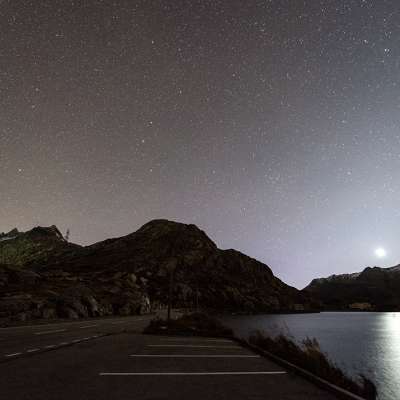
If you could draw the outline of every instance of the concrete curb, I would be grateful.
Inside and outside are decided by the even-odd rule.
[[[334,394],[339,398],[343,400],[367,400],[364,398],[359,396],[352,393],[317,376],[312,373],[297,366],[269,352],[238,338],[232,338],[237,342],[255,352],[265,357],[270,359],[278,364],[299,375],[313,383],[321,388],[326,390]]]

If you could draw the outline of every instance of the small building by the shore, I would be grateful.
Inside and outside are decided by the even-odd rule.
[[[366,302],[357,302],[355,303],[349,304],[349,309],[353,310],[368,311],[373,309],[373,307],[370,303]]]
[[[299,303],[295,303],[293,307],[295,311],[305,311],[305,307],[304,304]]]

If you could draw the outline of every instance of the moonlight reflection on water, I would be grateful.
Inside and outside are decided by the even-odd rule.
[[[381,385],[382,395],[387,396],[381,398],[390,399],[396,399],[400,398],[400,314],[396,313],[386,313],[381,316],[382,326],[378,340],[378,344],[382,350],[381,355],[378,353],[376,358],[377,364],[377,370],[376,374],[378,378],[381,374],[379,371],[380,369],[385,376],[385,380],[391,381],[388,386]]]

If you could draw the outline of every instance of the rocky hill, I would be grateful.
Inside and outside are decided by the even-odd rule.
[[[149,311],[150,307],[158,307],[167,304],[169,287],[172,281],[174,306],[181,307],[194,307],[197,303],[200,307],[222,311],[247,312],[272,312],[309,310],[314,306],[309,295],[287,285],[274,276],[269,267],[235,250],[220,250],[205,233],[195,226],[164,220],[155,220],[146,224],[136,232],[120,238],[110,239],[85,247],[68,244],[59,234],[56,228],[34,228],[36,233],[46,231],[49,235],[37,235],[31,244],[28,240],[27,250],[23,247],[20,234],[5,241],[14,257],[6,256],[0,269],[0,318],[6,319],[55,318],[60,317],[75,318],[91,316],[116,314],[125,315]],[[42,249],[36,253],[31,249]],[[50,251],[50,243],[55,244]],[[29,234],[30,239],[35,235]]]
[[[400,265],[389,268],[369,267],[358,273],[335,275],[325,278],[314,279],[303,291],[320,300],[324,307],[331,310],[375,310],[379,311],[392,310],[400,310]]]
[[[65,240],[55,225],[50,227],[37,227],[27,232],[19,232],[16,228],[7,233],[0,233],[0,264],[10,264],[22,266],[27,265],[32,262],[40,262],[45,263],[50,255],[61,255],[71,250],[80,246],[69,243]]]

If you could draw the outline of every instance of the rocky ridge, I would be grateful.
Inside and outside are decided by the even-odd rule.
[[[369,267],[365,268],[362,272],[350,274],[335,275],[325,278],[314,279],[303,291],[318,299],[325,308],[331,310],[370,310],[383,311],[400,310],[400,265],[389,268]]]
[[[57,318],[75,318],[108,315],[125,315],[148,312],[152,308],[156,308],[167,304],[169,287],[172,280],[174,307],[199,307],[221,311],[246,312],[275,312],[308,310],[315,306],[309,295],[287,285],[275,277],[268,266],[235,250],[220,250],[205,233],[195,226],[164,220],[154,220],[141,227],[138,231],[120,238],[109,239],[86,247],[71,244],[64,240],[56,227],[34,229],[0,243],[7,243],[11,256],[2,257],[4,261],[0,267],[0,317],[4,321],[12,319]],[[5,246],[0,246],[0,255]]]

